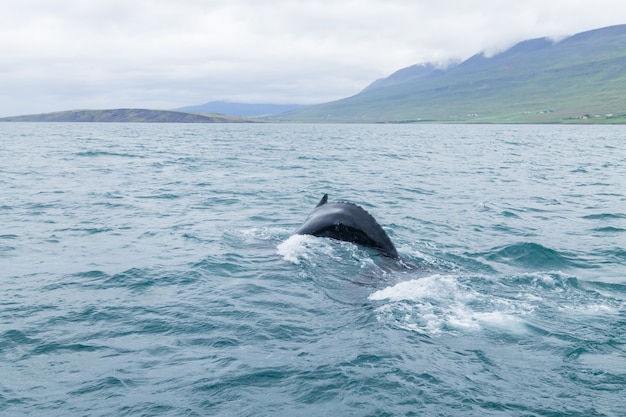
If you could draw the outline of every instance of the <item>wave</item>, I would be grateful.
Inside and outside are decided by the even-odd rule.
[[[75,287],[81,290],[104,290],[113,289],[132,292],[130,293],[145,293],[157,287],[161,288],[187,284],[197,281],[197,277],[192,266],[182,274],[179,270],[169,271],[160,265],[154,268],[132,268],[116,273],[109,273],[99,270],[90,270],[66,275],[63,279],[49,284],[43,287],[47,291],[57,290],[64,287]]]
[[[74,232],[86,235],[94,235],[96,234],[112,232],[114,229],[107,227],[94,227],[88,228],[71,227],[67,228],[56,229],[55,232]]]
[[[583,216],[582,218],[588,220],[605,220],[622,219],[626,219],[626,214],[620,213],[601,213],[599,214],[595,214]]]
[[[478,255],[492,262],[496,262],[529,270],[555,270],[566,269],[575,267],[580,268],[590,267],[578,260],[574,256],[560,252],[533,242],[523,242],[494,248],[487,252]]]
[[[617,227],[609,226],[606,227],[594,228],[590,231],[601,233],[622,233],[626,231],[626,229]]]
[[[136,198],[141,199],[155,199],[172,200],[181,198],[181,196],[176,194],[170,193],[161,193],[163,194],[145,195],[140,195],[136,196]]]
[[[145,158],[145,156],[141,155],[130,154],[105,151],[97,151],[83,151],[75,153],[76,156],[81,157],[95,157],[110,156],[117,157],[138,158]]]
[[[18,235],[12,234],[3,234],[5,235],[0,235],[0,239],[11,239],[11,240],[19,238],[18,237]]]

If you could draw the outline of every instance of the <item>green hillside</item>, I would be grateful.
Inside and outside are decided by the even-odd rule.
[[[345,99],[310,107],[281,115],[284,120],[324,122],[432,122],[525,123],[626,123],[626,24],[577,34],[556,43],[544,38],[525,41],[504,52],[492,57],[479,54],[457,65],[441,70],[429,65],[418,65],[400,70],[389,77],[375,82],[359,94]]]
[[[110,122],[127,123],[131,122],[136,123],[240,123],[255,122],[251,120],[222,115],[193,113],[187,112],[163,110],[129,109],[111,109],[109,110],[76,110],[30,115],[0,118],[0,122]]]

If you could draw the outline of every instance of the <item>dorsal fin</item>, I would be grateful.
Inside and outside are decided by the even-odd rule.
[[[328,199],[328,194],[324,194],[324,195],[316,207],[319,207],[327,203]]]

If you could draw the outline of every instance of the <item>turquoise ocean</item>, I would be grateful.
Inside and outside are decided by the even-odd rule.
[[[0,125],[0,416],[625,416],[626,411],[626,126],[426,125],[112,124],[5,123]],[[291,236],[326,192],[331,201],[351,201],[366,208],[387,231],[402,259],[394,261],[362,246],[309,236]]]

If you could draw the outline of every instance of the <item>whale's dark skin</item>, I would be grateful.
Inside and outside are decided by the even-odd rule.
[[[312,235],[320,237],[329,237],[335,239],[354,243],[376,249],[384,255],[393,258],[398,258],[397,250],[387,234],[373,217],[365,210],[356,204],[345,202],[328,202],[328,196],[326,193],[298,230],[293,234]]]

